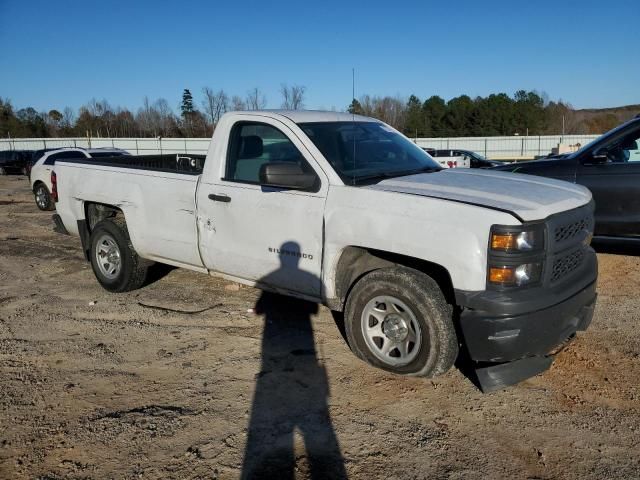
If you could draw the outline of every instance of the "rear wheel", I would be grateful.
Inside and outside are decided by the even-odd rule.
[[[36,204],[40,210],[47,211],[53,210],[55,207],[48,189],[43,183],[39,183],[34,189],[35,200]]]
[[[137,289],[143,285],[146,279],[149,262],[139,257],[132,246],[126,225],[123,217],[114,217],[100,221],[95,226],[91,234],[91,244],[90,255],[92,268],[97,279],[104,289],[113,292],[123,292]]]
[[[452,307],[448,305],[438,284],[430,277],[416,270],[398,266],[377,270],[368,274],[356,283],[348,297],[345,313],[345,328],[350,347],[357,356],[373,366],[398,374],[429,377],[441,374],[449,370],[455,361],[458,351],[457,339],[452,320]]]
[[[5,168],[4,167],[0,167],[0,176],[8,175],[7,174],[7,172]]]

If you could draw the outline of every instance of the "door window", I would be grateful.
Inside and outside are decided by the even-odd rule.
[[[44,162],[45,165],[52,165],[58,160],[67,159],[71,159],[86,158],[85,154],[81,152],[75,151],[68,151],[64,152],[60,152],[52,155],[47,158]]]
[[[625,148],[624,152],[628,162],[640,162],[640,136],[637,132],[634,136],[637,138],[631,140],[624,146]]]
[[[311,171],[311,167],[307,164],[302,155],[287,136],[275,127],[266,124],[250,122],[242,122],[235,125],[231,133],[225,178],[228,181],[256,184],[260,183],[259,175],[262,165],[272,162],[290,162],[299,164],[306,171]]]
[[[640,162],[640,131],[635,130],[621,138],[617,139],[609,144],[599,149],[599,151],[606,152],[608,159],[611,163],[621,163]]]

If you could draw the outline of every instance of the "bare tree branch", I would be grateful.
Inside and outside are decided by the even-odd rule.
[[[203,87],[203,93],[205,97],[202,104],[211,124],[214,128],[223,114],[229,110],[229,98],[226,93],[222,89],[215,93],[210,87]]]
[[[267,101],[265,95],[260,91],[258,87],[255,87],[247,93],[246,100],[246,108],[249,110],[263,110],[266,106]]]
[[[231,100],[231,109],[235,111],[242,111],[247,110],[247,106],[244,100],[240,97],[236,95],[234,95]]]
[[[304,86],[296,85],[290,87],[282,83],[280,91],[283,97],[282,108],[288,110],[296,110],[304,108],[304,96],[306,89]]]

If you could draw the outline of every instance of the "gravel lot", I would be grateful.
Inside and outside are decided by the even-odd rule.
[[[348,477],[358,479],[433,479],[520,478],[525,479],[640,478],[640,252],[600,252],[599,301],[592,326],[559,355],[550,371],[506,390],[483,396],[458,369],[436,379],[401,378],[370,368],[351,354],[327,308],[277,297],[189,271],[157,269],[157,280],[141,290],[124,294],[109,294],[99,286],[82,255],[78,239],[52,233],[50,213],[37,211],[24,176],[0,177],[0,478],[236,478],[260,474],[273,478],[287,478],[286,464],[293,464],[296,478]]]

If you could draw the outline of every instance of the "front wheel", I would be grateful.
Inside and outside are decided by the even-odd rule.
[[[132,246],[124,218],[119,216],[103,220],[96,224],[91,234],[91,246],[90,253],[92,268],[97,279],[104,289],[113,292],[124,292],[134,290],[141,287],[146,279],[149,262],[139,257]]]
[[[35,201],[37,206],[40,210],[47,211],[53,210],[55,207],[51,196],[48,189],[45,185],[40,183],[35,187],[34,191]]]
[[[452,308],[446,301],[438,284],[429,276],[413,269],[398,266],[374,271],[366,275],[356,283],[348,297],[345,313],[345,328],[348,342],[355,355],[373,366],[398,374],[430,377],[444,373],[452,367],[458,354],[458,343],[452,319]]]

